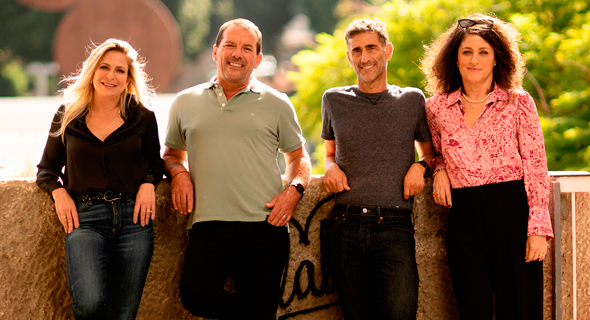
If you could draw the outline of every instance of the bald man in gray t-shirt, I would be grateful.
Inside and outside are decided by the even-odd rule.
[[[322,102],[323,127],[321,135],[325,142],[325,173],[324,184],[328,192],[336,193],[336,204],[326,226],[328,261],[333,283],[337,292],[345,319],[416,319],[418,290],[418,277],[415,254],[414,230],[412,220],[413,196],[421,192],[424,186],[424,176],[429,173],[432,159],[434,154],[424,108],[426,98],[418,88],[403,88],[387,84],[387,62],[391,57],[394,48],[388,40],[385,25],[377,19],[369,20],[357,20],[350,24],[346,32],[347,58],[357,74],[357,85],[330,89],[325,92]],[[415,162],[415,146],[421,161]]]

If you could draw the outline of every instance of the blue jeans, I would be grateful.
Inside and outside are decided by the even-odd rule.
[[[397,216],[387,216],[352,215],[345,210],[336,207],[325,225],[326,231],[328,265],[333,284],[337,293],[345,320],[416,319],[418,303],[418,275],[415,254],[414,230],[410,210]]]
[[[110,201],[84,201],[76,203],[80,224],[71,234],[66,235],[67,276],[72,299],[73,314],[76,319],[135,319],[153,251],[153,225],[151,221],[147,226],[143,227],[138,223],[134,224],[132,220],[134,199]]]

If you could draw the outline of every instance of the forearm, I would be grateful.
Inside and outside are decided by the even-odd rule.
[[[167,154],[169,155],[164,155],[163,160],[164,158],[164,166],[165,174],[170,178],[174,177],[175,175],[188,170],[186,166],[186,161],[180,157],[175,155],[173,155]]]
[[[301,154],[291,160],[286,169],[286,174],[288,183],[297,182],[301,183],[306,188],[310,180],[311,168],[311,164],[309,156],[303,148]]]

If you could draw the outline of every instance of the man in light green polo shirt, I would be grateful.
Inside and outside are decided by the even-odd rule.
[[[287,96],[256,80],[251,74],[262,60],[261,46],[262,36],[257,26],[245,19],[235,19],[221,25],[213,50],[213,59],[217,64],[217,76],[210,81],[180,92],[171,106],[164,153],[166,174],[173,179],[171,184],[173,205],[182,215],[190,214],[188,227],[191,236],[185,257],[180,289],[180,295],[184,307],[193,314],[204,318],[227,319],[276,319],[281,275],[288,258],[289,242],[287,224],[309,180],[311,168],[309,157],[303,146],[305,142],[293,107]],[[289,186],[283,190],[281,176],[277,161],[278,151],[284,152],[287,165],[286,173]],[[233,275],[241,293],[231,294],[224,290],[224,284],[229,274]]]

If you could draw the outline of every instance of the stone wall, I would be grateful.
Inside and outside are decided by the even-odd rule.
[[[70,304],[71,300],[67,285],[65,257],[64,233],[54,211],[52,199],[29,180],[0,181],[0,319],[72,319]],[[322,187],[322,177],[315,176],[298,206],[290,225],[291,233],[290,260],[281,285],[283,296],[277,319],[309,320],[316,319],[342,319],[336,295],[324,275],[326,271],[323,265],[319,240],[320,221],[329,214],[333,201]],[[188,239],[185,229],[188,219],[171,209],[169,182],[164,180],[157,188],[157,217],[155,223],[155,249],[137,319],[198,319],[184,310],[177,295],[183,261],[183,255]],[[447,210],[436,205],[430,195],[433,189],[429,178],[424,192],[415,197],[416,250],[420,281],[418,320],[459,319],[447,267],[445,243]],[[552,284],[553,264],[547,259],[545,265],[546,289],[546,310],[545,319],[551,319],[553,307]],[[588,271],[580,267],[577,280],[586,287],[579,292],[588,302]],[[587,250],[587,242],[579,245]]]

